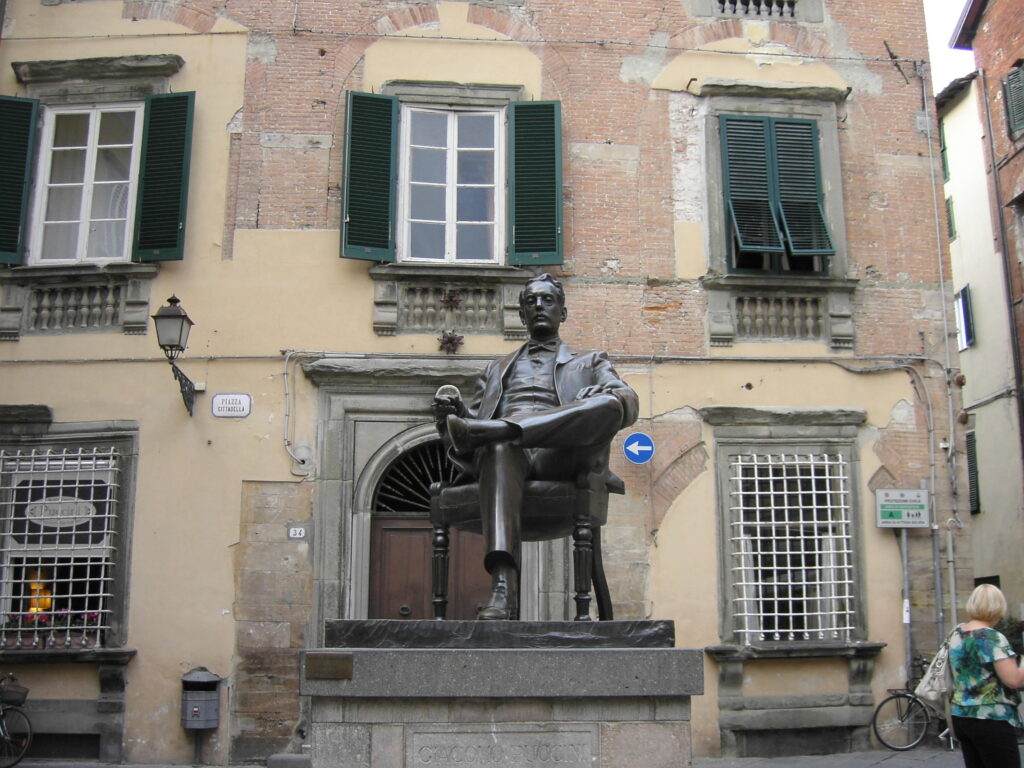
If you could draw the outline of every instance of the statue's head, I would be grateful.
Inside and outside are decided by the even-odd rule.
[[[565,306],[565,295],[561,283],[548,273],[544,273],[528,280],[519,296],[520,316],[531,337],[539,339],[557,336],[560,325],[567,318],[567,310]]]
[[[524,305],[524,301],[531,286],[538,283],[544,283],[548,284],[558,297],[560,305],[564,307],[565,303],[565,294],[562,284],[549,273],[543,273],[527,280],[523,290],[519,293],[519,304],[521,309]]]

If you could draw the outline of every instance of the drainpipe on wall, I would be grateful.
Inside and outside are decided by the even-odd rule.
[[[927,138],[935,227],[935,238],[939,283],[942,300],[941,304],[946,362],[944,372],[949,436],[945,448],[950,481],[952,517],[946,521],[947,535],[946,544],[947,548],[946,559],[948,570],[946,593],[949,605],[949,614],[955,623],[957,613],[956,598],[955,562],[953,528],[963,528],[958,511],[958,481],[956,473],[955,407],[951,376],[953,361],[953,353],[950,342],[950,328],[947,297],[948,286],[943,265],[945,253],[942,248],[940,204],[940,187],[936,175],[936,166],[933,150],[932,116],[929,109],[930,101],[928,88],[930,80],[925,62],[920,62],[915,68],[920,80],[922,108],[926,118],[924,132]],[[931,468],[931,484],[933,565],[936,593],[936,624],[937,646],[945,640],[945,616],[942,606],[943,598],[940,537],[935,504],[936,479],[934,463]],[[933,423],[931,440],[935,440]]]

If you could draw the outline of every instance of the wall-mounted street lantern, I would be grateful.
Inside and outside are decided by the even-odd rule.
[[[185,350],[190,330],[194,324],[183,308],[179,306],[180,300],[173,295],[167,300],[168,305],[160,308],[152,317],[155,323],[158,344],[164,352],[171,367],[174,377],[178,381],[185,406],[191,416],[193,411],[196,389],[194,384],[178,367],[174,361]]]

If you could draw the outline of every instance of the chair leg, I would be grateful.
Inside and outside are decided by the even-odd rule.
[[[601,538],[601,527],[597,526],[593,528],[593,587],[598,610],[598,618],[602,621],[613,621],[613,607],[607,582],[603,568]]]
[[[589,608],[591,598],[590,594],[593,563],[593,532],[588,515],[586,519],[577,519],[573,533],[574,549],[573,553],[576,614],[575,621],[590,621]]]
[[[446,619],[450,544],[448,525],[442,525],[433,527],[432,577],[433,607],[435,619],[442,620]]]

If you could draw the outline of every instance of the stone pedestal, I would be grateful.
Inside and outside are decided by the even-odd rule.
[[[329,622],[326,635],[334,647],[303,652],[301,692],[312,699],[312,768],[412,768],[416,766],[504,767],[555,766],[674,768],[691,764],[690,698],[703,692],[702,652],[675,648],[671,622],[532,623],[522,622]],[[354,642],[365,647],[339,645]]]

